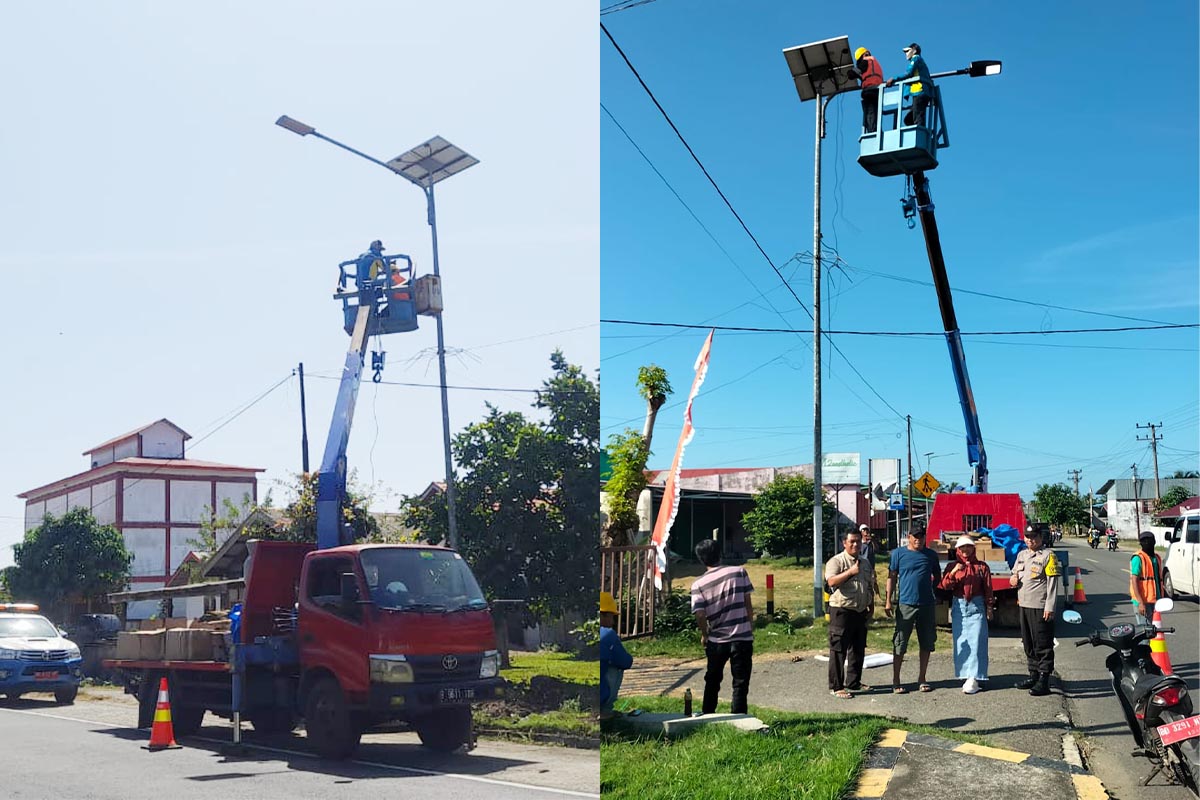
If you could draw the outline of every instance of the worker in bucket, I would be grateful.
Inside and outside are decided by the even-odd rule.
[[[864,133],[872,133],[876,131],[878,114],[879,87],[884,81],[881,66],[866,47],[858,47],[855,52],[855,67],[851,74],[859,78],[861,91],[861,102],[863,110],[863,125]]]
[[[375,240],[370,243],[368,250],[360,255],[357,259],[356,270],[356,286],[361,291],[367,287],[369,280],[375,277],[385,270],[385,261],[382,253],[384,246],[380,240]]]
[[[921,55],[921,47],[915,42],[903,48],[904,55],[907,60],[906,72],[902,75],[887,80],[886,86],[890,87],[897,82],[906,80],[910,78],[919,77],[919,81],[909,84],[908,91],[913,103],[911,108],[904,118],[904,125],[925,125],[925,109],[931,101],[933,89],[933,82],[928,67]]]
[[[600,627],[600,719],[605,720],[615,716],[613,705],[616,699],[626,670],[632,667],[633,658],[625,649],[616,630],[618,607],[611,592],[601,591],[600,596],[599,621]]]

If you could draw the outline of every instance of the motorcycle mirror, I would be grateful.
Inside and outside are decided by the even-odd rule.
[[[1161,613],[1170,612],[1173,608],[1173,600],[1167,596],[1156,601],[1154,605],[1154,610]]]
[[[1081,615],[1079,612],[1072,610],[1067,610],[1063,612],[1062,617],[1063,621],[1070,624],[1080,624],[1083,620]]]

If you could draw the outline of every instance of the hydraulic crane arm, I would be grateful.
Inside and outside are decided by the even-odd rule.
[[[973,470],[970,491],[985,493],[987,489],[988,472],[986,455],[973,393],[971,387],[961,338],[953,306],[952,296],[941,247],[928,181],[923,172],[918,171],[912,177],[917,211],[921,224],[950,356],[953,374],[965,425],[968,460]]]
[[[343,535],[342,515],[346,486],[346,453],[368,342],[368,324],[374,311],[374,303],[366,302],[358,306],[326,446],[318,474],[316,506],[317,538],[318,550],[349,543],[349,537]]]

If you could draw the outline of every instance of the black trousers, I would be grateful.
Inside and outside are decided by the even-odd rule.
[[[730,643],[716,643],[710,642],[706,645],[707,669],[705,676],[705,687],[701,711],[706,714],[714,713],[717,707],[718,695],[726,663],[729,663],[732,682],[732,698],[731,709],[733,713],[747,714],[748,690],[752,668],[753,641],[739,641]]]
[[[904,120],[904,124],[909,125],[915,124],[920,125],[926,125],[925,115],[925,111],[930,101],[929,92],[923,92],[912,97],[912,107],[905,115]]]
[[[830,650],[829,655],[829,689],[833,691],[860,686],[867,635],[867,614],[863,612],[829,606],[830,621],[828,630]]]
[[[872,133],[876,131],[877,123],[878,109],[879,87],[879,86],[863,89],[861,93],[861,101],[863,112],[863,128],[866,133]]]
[[[1054,642],[1055,622],[1053,618],[1048,621],[1043,619],[1043,608],[1035,609],[1020,607],[1020,628],[1022,641],[1029,671],[1051,673],[1054,669]]]

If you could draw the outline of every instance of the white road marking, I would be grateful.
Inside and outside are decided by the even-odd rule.
[[[383,769],[399,771],[430,776],[439,776],[455,778],[469,781],[524,789],[568,796],[588,798],[600,798],[600,794],[554,788],[512,781],[507,781],[471,775],[410,767],[354,759],[350,759],[351,763]],[[111,727],[112,723],[29,710],[0,708],[0,711],[83,723],[93,725]],[[243,741],[245,747],[317,760],[317,756],[306,752],[247,743]],[[188,737],[218,744],[229,744],[228,740],[200,736]]]
[[[1097,560],[1089,558],[1086,558],[1086,560],[1092,563],[1099,563]]]

